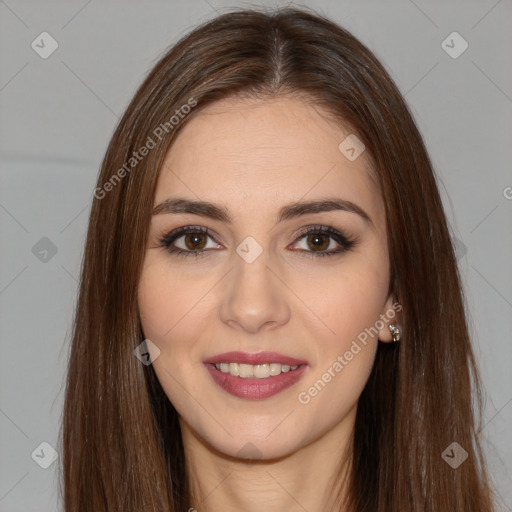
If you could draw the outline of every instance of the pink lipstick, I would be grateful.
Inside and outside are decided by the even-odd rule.
[[[307,361],[272,352],[262,352],[254,354],[239,352],[229,352],[214,356],[205,360],[204,363],[213,379],[222,389],[235,396],[242,398],[254,400],[261,400],[275,395],[291,386],[301,379],[308,367]]]

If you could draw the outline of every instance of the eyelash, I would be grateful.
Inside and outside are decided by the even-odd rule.
[[[331,256],[343,253],[349,250],[358,243],[355,239],[347,236],[328,226],[314,226],[303,230],[299,233],[296,242],[311,234],[316,234],[327,235],[335,240],[341,247],[340,249],[332,250],[328,252],[322,252],[299,250],[297,252],[307,253],[307,257],[318,257]],[[187,257],[191,256],[198,257],[202,257],[207,250],[203,250],[193,251],[180,249],[175,247],[171,247],[172,243],[185,234],[203,234],[208,236],[213,239],[212,234],[209,229],[199,226],[185,226],[169,233],[165,233],[159,237],[160,247],[166,248],[169,253],[181,257]]]

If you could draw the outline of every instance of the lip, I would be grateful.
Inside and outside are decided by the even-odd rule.
[[[275,395],[288,388],[300,380],[308,368],[308,364],[299,364],[297,369],[283,373],[277,376],[270,376],[266,378],[242,378],[234,376],[229,373],[225,373],[219,370],[210,362],[203,362],[216,384],[220,386],[223,390],[237,397],[252,400],[260,400],[268,398]],[[283,356],[287,360],[298,361],[287,357]],[[230,358],[229,362],[238,362]],[[274,358],[271,362],[278,362]],[[225,358],[223,360],[218,362],[226,362]],[[245,363],[248,364],[259,364],[257,363]],[[218,359],[219,355],[214,357]],[[289,364],[286,362],[280,364]],[[265,361],[270,362],[267,358]]]
[[[238,363],[254,365],[268,363],[277,363],[291,366],[300,365],[308,365],[307,361],[298,359],[274,352],[265,351],[254,354],[233,351],[235,352],[228,352],[216,355],[203,361],[205,363],[213,364],[228,363]],[[265,379],[257,379],[260,380],[267,380]]]

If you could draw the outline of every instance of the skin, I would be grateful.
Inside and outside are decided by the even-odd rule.
[[[195,507],[199,511],[297,510],[320,511],[332,510],[332,484],[339,481],[338,474],[350,466],[341,462],[348,455],[358,400],[370,373],[379,341],[391,342],[388,324],[400,322],[399,313],[361,346],[361,350],[306,405],[298,400],[299,393],[308,390],[348,350],[359,334],[383,317],[389,318],[395,298],[388,296],[389,264],[383,199],[369,175],[369,160],[365,154],[350,162],[337,147],[350,132],[317,107],[299,97],[283,96],[271,99],[231,98],[216,102],[189,119],[168,152],[157,183],[154,206],[171,197],[206,200],[226,206],[234,217],[233,225],[192,214],[159,214],[152,217],[144,266],[137,294],[143,333],[162,351],[152,364],[165,393],[178,411]],[[278,394],[262,400],[247,400],[230,395],[216,384],[202,362],[207,358],[226,351],[260,352],[270,350],[308,361],[308,369],[300,381]],[[372,219],[371,225],[356,213],[341,211],[314,213],[275,224],[278,208],[296,200],[311,200],[335,196],[358,204]],[[331,256],[314,256],[315,246],[307,236],[299,238],[301,228],[318,225],[330,226],[359,242],[346,252]],[[182,226],[204,226],[214,234],[199,239],[203,256],[177,257],[160,244],[161,236]],[[248,235],[254,238],[264,251],[256,260],[248,264],[235,250]],[[190,251],[196,247],[182,235],[172,245]],[[337,241],[324,234],[324,253],[339,247]],[[242,457],[245,452],[256,461]]]

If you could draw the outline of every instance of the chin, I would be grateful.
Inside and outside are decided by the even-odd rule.
[[[296,428],[282,428],[283,414],[275,417],[267,417],[263,423],[260,418],[259,425],[237,424],[236,420],[228,421],[224,419],[221,427],[209,417],[207,429],[195,429],[189,424],[183,426],[183,420],[180,419],[181,428],[183,433],[184,428],[193,430],[193,434],[206,447],[220,456],[250,461],[280,459],[293,453],[307,443],[300,435]],[[218,428],[211,430],[214,423]]]

